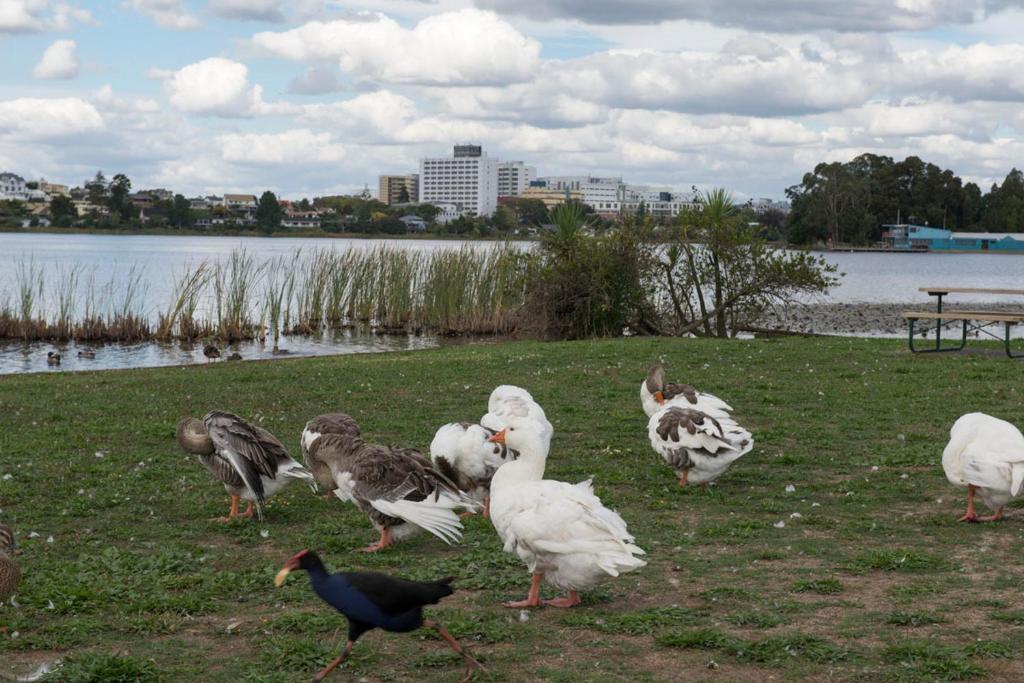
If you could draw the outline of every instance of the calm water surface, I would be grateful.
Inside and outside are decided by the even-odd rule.
[[[171,300],[175,280],[191,265],[227,259],[233,251],[242,247],[259,261],[321,249],[370,249],[385,244],[420,250],[458,247],[465,244],[488,249],[496,243],[441,240],[415,240],[170,236],[83,235],[0,233],[0,301],[16,299],[15,276],[19,264],[34,260],[55,281],[59,273],[75,267],[83,268],[83,287],[91,277],[95,291],[102,293],[107,282],[123,282],[131,272],[141,273],[143,310],[153,317]],[[822,255],[845,275],[823,302],[905,303],[930,301],[928,296],[917,291],[922,286],[997,288],[1024,288],[1024,257],[986,254],[904,254],[857,252],[831,252]],[[67,370],[166,365],[205,361],[200,347],[155,344],[99,346],[96,359],[79,359],[77,346],[0,344],[0,373],[57,370],[46,365],[46,351],[56,350],[64,355],[59,369]],[[433,347],[440,342],[433,337],[381,336],[348,331],[316,338],[284,337],[281,345],[295,355],[372,352]],[[253,343],[233,347],[246,359],[271,358],[270,350]],[[980,302],[1014,301],[1013,297],[984,297],[973,295],[959,299]]]

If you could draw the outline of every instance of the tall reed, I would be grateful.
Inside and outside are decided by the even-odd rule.
[[[515,331],[535,257],[511,245],[420,250],[385,245],[344,251],[314,250],[260,261],[241,248],[222,261],[190,265],[175,279],[172,296],[151,320],[146,311],[144,272],[135,266],[114,275],[109,282],[97,290],[95,272],[80,267],[58,268],[48,291],[44,285],[51,274],[33,259],[21,260],[15,272],[13,298],[9,293],[0,298],[0,338],[43,339],[74,339],[98,341],[189,340],[214,337],[227,341],[251,339],[268,327],[276,346],[282,334],[316,334],[325,329],[361,324],[385,333],[508,334]],[[51,292],[52,302],[43,301],[44,291]]]

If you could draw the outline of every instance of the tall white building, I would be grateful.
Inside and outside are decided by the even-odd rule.
[[[497,208],[499,161],[488,157],[479,145],[455,145],[452,157],[425,158],[420,160],[420,202],[437,205],[444,204],[455,204],[462,215],[491,216]]]
[[[500,162],[498,166],[498,197],[511,197],[520,196],[537,174],[535,167],[527,166],[521,161],[511,161],[507,162]]]
[[[16,174],[8,172],[0,173],[0,200],[29,201],[31,193],[24,179],[20,176]]]

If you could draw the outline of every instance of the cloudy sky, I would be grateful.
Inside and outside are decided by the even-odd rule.
[[[782,197],[785,189],[821,160],[845,160],[866,151],[895,156],[918,155],[988,187],[1024,160],[1024,0],[379,0],[375,2],[312,0],[0,0],[0,169],[77,185],[97,170],[128,173],[135,187],[167,187],[186,193],[274,190],[289,198],[351,191],[376,182],[377,173],[414,171],[421,156],[447,154],[454,142],[480,142],[492,156],[531,162],[541,174],[618,174],[633,182],[676,187],[726,186],[741,196]]]

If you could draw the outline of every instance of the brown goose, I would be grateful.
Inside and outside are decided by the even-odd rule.
[[[323,434],[333,434],[350,437],[360,437],[360,430],[354,419],[345,413],[333,413],[318,416],[308,421],[304,427],[301,438],[301,447],[303,459],[306,465],[313,473],[319,488],[325,491],[328,496],[333,492],[336,487],[332,472],[326,463],[318,457],[310,453],[310,446]]]
[[[374,552],[413,534],[418,528],[428,531],[449,544],[461,538],[462,526],[455,509],[477,510],[477,504],[439,471],[420,452],[413,449],[390,447],[366,443],[361,438],[338,434],[323,434],[314,440],[309,449],[311,457],[328,464],[335,484],[334,494],[341,500],[353,502],[368,516],[381,535],[378,542],[364,548],[363,552]]]
[[[265,500],[279,491],[294,478],[308,483],[315,492],[316,484],[312,473],[293,459],[279,440],[266,430],[226,411],[211,411],[201,420],[189,417],[179,421],[176,434],[179,445],[187,452],[199,455],[199,460],[217,480],[222,482],[232,499],[229,515],[217,520],[225,522],[237,517],[252,517],[254,505],[258,516],[262,520]],[[246,511],[240,514],[237,509],[241,498],[249,502]]]
[[[216,346],[212,344],[208,344],[204,346],[203,352],[204,356],[208,359],[208,362],[221,357],[221,353],[220,349]]]
[[[660,365],[654,365],[649,371],[647,378],[641,385],[640,393],[642,405],[646,415],[649,417],[666,405],[672,405],[699,410],[716,418],[729,418],[733,408],[716,396],[697,391],[694,387],[686,384],[665,382],[665,369]]]
[[[21,574],[19,566],[12,557],[15,547],[13,534],[10,528],[0,523],[0,605],[13,596],[21,580]]]

